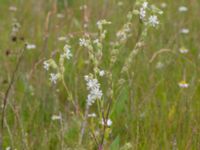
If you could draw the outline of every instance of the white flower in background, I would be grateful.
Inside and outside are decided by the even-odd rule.
[[[50,81],[54,84],[56,84],[58,79],[58,75],[54,73],[50,73]]]
[[[105,71],[104,70],[100,70],[99,72],[99,76],[103,77],[105,75]]]
[[[188,8],[185,6],[181,6],[178,8],[179,12],[184,12],[188,11]]]
[[[82,7],[81,5],[79,9],[82,10],[87,9],[87,5],[82,5]]]
[[[89,116],[87,117],[94,118],[96,117],[96,114],[94,113],[92,113],[87,115]]]
[[[140,19],[144,20],[145,16],[146,16],[146,12],[144,8],[140,8],[140,13],[139,11]]]
[[[99,42],[100,44],[99,39],[96,39],[92,42],[95,44],[99,44]]]
[[[57,16],[57,18],[61,19],[64,18],[64,14],[58,13]]]
[[[179,49],[179,52],[183,54],[189,53],[188,52],[189,50],[183,47]]]
[[[181,80],[183,81],[179,82],[179,87],[182,88],[188,88],[189,86],[189,85],[185,80]]]
[[[67,41],[67,37],[65,36],[60,36],[62,37],[58,37],[58,41]]]
[[[144,20],[146,16],[146,9],[148,6],[148,2],[144,2],[142,5],[142,8],[141,6],[139,13],[141,21],[142,20]]]
[[[15,6],[11,6],[10,5],[9,10],[14,12],[17,11],[17,7]]]
[[[11,150],[11,147],[9,146],[8,148],[7,146],[5,150]]]
[[[167,5],[164,1],[163,4],[162,2],[160,6],[163,8],[166,8],[167,6]]]
[[[102,96],[103,95],[101,90],[100,89],[100,85],[97,79],[95,79],[90,76],[85,76],[85,79],[87,83],[86,83],[88,91],[89,91],[89,93],[87,97],[87,105],[91,106],[95,101],[95,100],[99,99],[100,100]]]
[[[148,2],[144,2],[142,5],[142,6],[145,10],[148,6]]]
[[[157,70],[158,69],[162,69],[164,66],[164,64],[163,63],[159,61],[156,65]]]
[[[103,20],[101,20],[97,21],[97,26],[99,30],[102,30],[103,29],[103,25],[107,25],[112,23],[110,21],[106,21],[105,19]]]
[[[71,47],[70,46],[66,44],[64,47],[64,54],[60,55],[63,57],[66,57],[68,60],[73,56],[70,49]]]
[[[120,1],[116,4],[119,6],[123,6],[124,3],[121,1]]]
[[[106,124],[108,127],[112,125],[112,123],[111,119],[108,119]],[[105,125],[105,123],[103,119],[102,120],[102,125]]]
[[[62,116],[60,115],[52,115],[51,119],[54,121],[55,120],[61,120],[62,118]]]
[[[46,61],[44,61],[43,64],[43,68],[48,71],[50,66],[50,64]]]
[[[26,48],[30,50],[32,49],[35,49],[36,47],[36,45],[32,44],[28,44],[27,43]]]
[[[80,38],[79,40],[79,44],[80,46],[84,46],[85,47],[89,44],[87,40],[83,38]]]
[[[184,34],[188,34],[190,32],[189,29],[185,28],[182,28],[180,31],[180,33]]]
[[[154,27],[156,27],[157,24],[158,26],[159,22],[157,16],[153,15],[149,17],[149,24]]]

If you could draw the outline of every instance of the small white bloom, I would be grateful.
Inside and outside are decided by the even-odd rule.
[[[60,36],[62,37],[58,37],[58,41],[67,41],[67,37],[65,36]]]
[[[189,29],[185,28],[182,28],[180,31],[180,33],[184,34],[188,34],[190,32]]]
[[[164,1],[162,4],[161,2],[161,7],[164,8],[168,7],[167,6],[167,5]]]
[[[157,70],[158,69],[162,69],[164,66],[164,64],[163,63],[159,61],[156,65]]]
[[[32,44],[28,44],[27,43],[26,48],[30,50],[32,49],[35,49],[36,47],[36,45]]]
[[[11,6],[10,5],[9,10],[14,12],[17,11],[17,7],[15,6]]]
[[[60,115],[52,115],[51,119],[54,121],[55,120],[61,120],[62,118],[62,116]]]
[[[64,54],[62,56],[67,58],[68,60],[73,56],[70,49],[70,46],[66,44],[64,47]]]
[[[107,126],[111,126],[112,125],[112,121],[109,119],[108,119],[106,124]],[[105,123],[103,119],[102,120],[102,125],[105,125]]]
[[[189,50],[183,47],[179,49],[180,53],[184,54],[188,53]]]
[[[81,7],[80,5],[80,10],[83,10],[87,8],[87,5],[82,5]]]
[[[154,27],[159,24],[159,22],[157,16],[153,15],[149,17],[149,24]]]
[[[188,11],[188,8],[185,6],[181,6],[178,8],[179,12],[184,12]]]
[[[179,83],[179,87],[182,88],[188,88],[189,86],[189,84],[184,80],[180,82]]]
[[[105,75],[105,71],[104,70],[100,70],[99,72],[99,76],[103,77]]]
[[[96,114],[94,113],[92,113],[87,115],[89,116],[87,117],[94,118],[96,117]]]
[[[64,14],[59,13],[58,15],[57,13],[57,18],[61,19],[64,18]]]
[[[99,39],[96,39],[92,42],[95,44],[99,44]]]
[[[54,73],[50,73],[50,81],[54,84],[56,84],[58,79],[58,75]]]
[[[11,150],[11,147],[9,146],[8,148],[7,146],[5,150]]]
[[[95,79],[90,76],[86,76],[84,77],[87,83],[86,82],[87,88],[89,91],[89,93],[87,97],[87,105],[91,106],[95,101],[95,100],[99,99],[100,100],[103,94],[101,90],[100,89],[100,85],[97,79]]]
[[[144,2],[142,5],[142,6],[145,10],[148,6],[148,2]]]
[[[50,66],[50,64],[46,61],[44,61],[43,64],[44,69],[48,71]]]
[[[97,21],[97,26],[100,31],[103,27],[103,25],[107,25],[112,23],[110,21],[106,21],[105,19],[103,20],[101,20]]]
[[[124,3],[121,1],[120,0],[117,4],[118,6],[122,6]]]
[[[145,16],[146,16],[146,12],[144,8],[140,8],[140,13],[139,11],[140,19],[143,20],[144,20]]]
[[[88,45],[88,41],[86,40],[87,39],[81,38],[79,40],[79,45],[82,46],[86,47]]]

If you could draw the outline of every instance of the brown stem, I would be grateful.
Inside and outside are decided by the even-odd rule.
[[[21,63],[24,55],[25,48],[23,48],[21,53],[19,57],[15,68],[12,74],[11,80],[5,93],[5,95],[3,101],[2,115],[1,126],[0,145],[0,150],[1,150],[1,146],[3,142],[2,143],[3,139],[3,131],[4,125],[5,111],[7,103],[7,102],[9,95],[11,89],[15,81],[15,77]]]

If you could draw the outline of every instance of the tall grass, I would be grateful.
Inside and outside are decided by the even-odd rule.
[[[22,0],[18,1],[0,0],[1,17],[0,26],[0,69],[0,88],[2,125],[0,135],[0,149],[32,150],[40,150],[96,149],[100,150],[105,149],[115,150],[160,149],[187,149],[198,150],[200,146],[200,83],[200,70],[199,65],[200,57],[199,32],[200,21],[199,17],[200,2],[196,0],[186,1],[156,0],[149,2],[149,10],[145,13],[147,18],[143,20],[139,13],[144,1],[135,1],[129,0],[123,1],[111,0],[107,1],[58,0],[37,0]],[[93,81],[98,89],[96,97],[92,99],[93,104],[88,104],[88,95],[92,93],[94,89],[88,87],[88,81]],[[150,24],[148,18],[153,15],[158,16],[159,24],[154,27]],[[55,75],[52,79],[55,83],[49,80],[51,72]],[[155,4],[156,8],[150,9],[150,4]],[[181,7],[187,7],[186,11],[180,11]],[[46,71],[43,62],[47,62]],[[184,29],[190,33],[182,33]],[[81,45],[80,39],[85,40]],[[163,14],[159,15],[162,9]]]

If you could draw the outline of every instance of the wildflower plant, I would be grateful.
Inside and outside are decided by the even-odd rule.
[[[112,126],[114,123],[112,120],[111,114],[113,105],[115,105],[116,101],[115,97],[119,96],[119,89],[123,87],[123,85],[126,81],[124,74],[128,73],[134,57],[144,45],[145,39],[148,35],[148,30],[151,28],[157,28],[160,23],[159,16],[163,13],[155,6],[150,4],[146,1],[141,0],[137,0],[134,8],[127,13],[126,21],[122,26],[115,34],[115,39],[111,40],[113,42],[108,42],[106,38],[108,32],[107,27],[112,25],[112,22],[104,19],[97,21],[96,26],[97,32],[94,36],[86,33],[80,37],[76,44],[79,45],[79,48],[87,52],[89,65],[91,69],[89,73],[85,74],[83,77],[85,81],[85,86],[87,90],[88,94],[85,99],[85,111],[78,114],[82,117],[82,123],[81,127],[79,144],[81,144],[86,134],[88,128],[91,133],[94,140],[99,150],[102,150],[105,142],[109,137],[110,133],[112,133]],[[73,97],[64,79],[65,66],[64,63],[70,60],[73,55],[71,51],[71,46],[67,44],[63,47],[63,51],[60,55],[58,64],[54,59],[45,60],[43,64],[44,65],[44,69],[50,72],[50,81],[54,84],[60,81],[62,82],[72,103],[75,105]],[[134,19],[138,19],[143,26],[141,33],[138,38],[138,39],[130,52],[127,57],[122,63],[121,70],[121,76],[117,79],[113,79],[114,73],[113,69],[116,64],[119,57],[123,52],[127,42],[132,35],[133,31],[133,25]],[[104,56],[104,51],[109,50],[109,57],[110,59],[107,67],[103,66]],[[102,82],[107,82],[106,87],[103,87],[104,83]],[[97,107],[96,111],[92,110]],[[106,50],[104,49],[106,44]],[[118,90],[115,88],[118,87]]]

